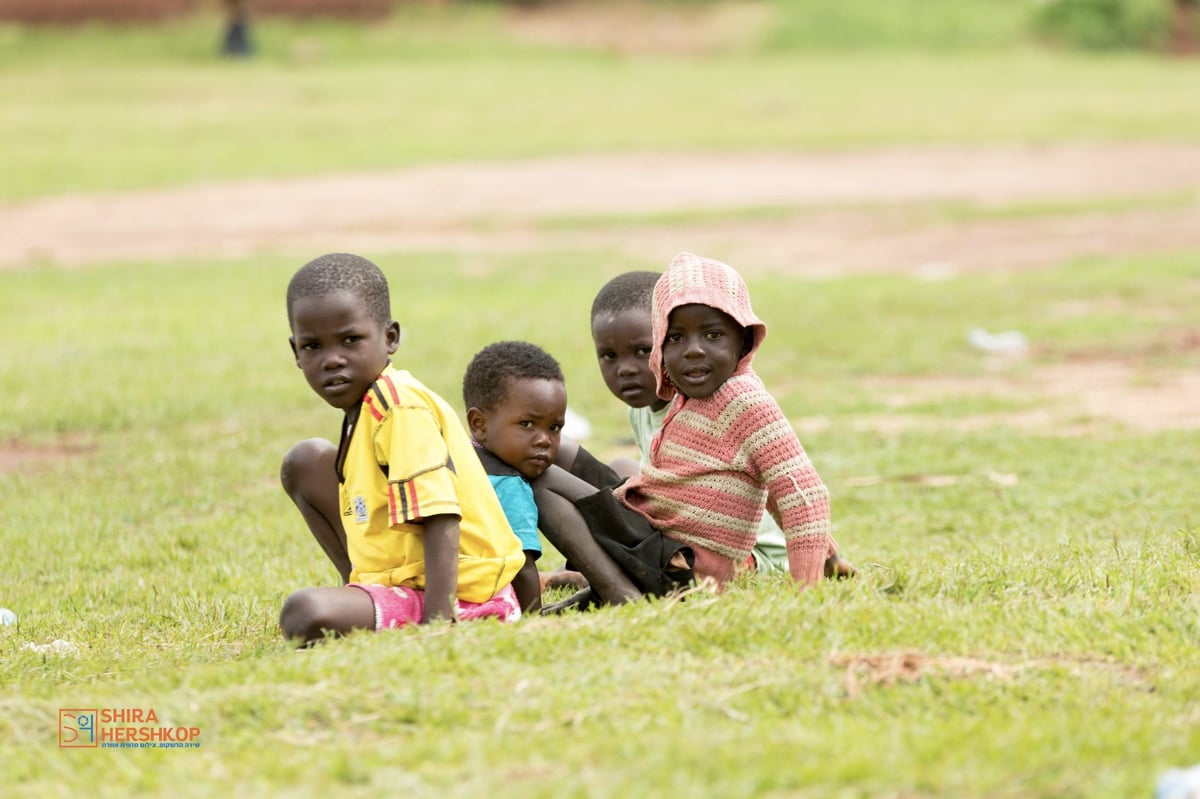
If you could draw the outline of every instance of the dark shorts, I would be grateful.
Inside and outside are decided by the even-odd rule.
[[[591,453],[581,446],[578,450],[575,460],[570,469],[570,473],[597,488],[612,488],[620,484],[622,480],[610,466],[594,457]]]
[[[664,536],[650,524],[646,518],[619,502],[610,489],[606,488],[579,500],[575,504],[585,520],[593,537],[643,593],[659,597],[693,582],[694,555],[691,548]],[[682,553],[687,563],[686,570],[670,570],[670,562],[676,553]]]
[[[580,445],[575,459],[569,471],[573,475],[599,489],[610,489],[620,484],[623,480],[608,464],[599,460]],[[563,567],[568,570],[575,571],[575,566],[568,560]]]

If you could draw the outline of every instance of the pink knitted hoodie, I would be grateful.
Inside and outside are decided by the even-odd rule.
[[[654,342],[649,362],[655,370],[659,396],[673,400],[662,427],[652,443],[649,466],[616,490],[617,498],[642,515],[667,536],[693,547],[696,553],[695,574],[722,583],[731,578],[750,555],[764,508],[778,521],[787,541],[790,574],[798,582],[811,585],[821,578],[826,554],[835,549],[830,536],[829,494],[786,418],[750,365],[766,334],[766,326],[751,309],[747,287],[739,274],[725,263],[681,252],[657,282],[652,306]],[[704,304],[722,311],[753,332],[753,344],[728,380],[710,398],[690,399],[676,391],[663,365],[662,346],[672,309],[689,304]]]
[[[655,371],[658,394],[662,399],[671,400],[677,392],[664,366],[662,348],[668,327],[670,312],[681,305],[700,304],[719,309],[730,316],[740,325],[753,330],[753,342],[750,350],[741,360],[735,375],[749,371],[754,354],[766,337],[767,327],[755,314],[751,307],[748,289],[740,275],[731,267],[721,262],[685,252],[678,255],[656,283],[652,303],[652,317],[653,343],[649,361]]]

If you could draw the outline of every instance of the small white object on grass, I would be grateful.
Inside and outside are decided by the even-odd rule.
[[[0,608],[0,625],[5,626],[11,626],[17,623],[18,618],[15,612],[7,608]]]
[[[1185,769],[1170,769],[1161,777],[1154,794],[1155,799],[1200,799],[1200,765]]]
[[[1008,331],[997,333],[992,333],[980,328],[973,328],[968,333],[968,341],[972,346],[981,351],[994,354],[1014,354],[1023,353],[1028,347],[1028,342],[1025,336],[1018,331]]]
[[[27,642],[21,649],[25,651],[31,651],[40,654],[66,655],[78,653],[78,647],[74,644],[63,639],[56,639],[55,641],[45,644],[38,644],[31,642]]]

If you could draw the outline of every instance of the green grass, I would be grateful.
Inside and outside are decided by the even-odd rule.
[[[420,35],[443,27],[414,22],[415,34],[399,22],[376,29],[262,23],[263,55],[249,63],[223,63],[213,56],[217,24],[197,21],[151,33],[89,29],[59,34],[8,30],[9,48],[0,47],[0,140],[5,143],[6,167],[0,201],[65,192],[151,187],[216,179],[403,167],[426,162],[513,158],[578,152],[869,147],[882,144],[998,143],[1130,139],[1188,140],[1200,136],[1200,64],[1135,56],[1096,58],[1025,49],[733,52],[691,57],[584,52],[515,43],[481,15],[466,17],[495,34],[489,39],[467,24],[458,35]]]
[[[1046,200],[1031,202],[980,205],[958,202],[934,204],[931,211],[942,218],[952,221],[969,221],[979,219],[1022,219],[1026,218],[1083,215],[1098,213],[1129,211],[1138,209],[1153,210],[1186,209],[1195,206],[1198,199],[1195,191],[1187,190],[1123,197],[1095,197],[1066,200]]]
[[[1040,4],[1026,0],[894,0],[882,4],[866,0],[777,0],[777,17],[765,37],[764,45],[772,49],[789,50],[800,49],[835,50],[926,49],[938,51],[1004,48],[1028,43],[1032,32],[1031,22]]]
[[[1019,391],[926,397],[897,409],[880,381],[999,379],[965,338],[969,327],[1022,330],[1033,344],[1029,360],[998,374],[1018,388],[1032,371],[1090,359],[1115,360],[1174,376],[1196,373],[1197,252],[1083,260],[1035,271],[926,280],[891,274],[805,279],[747,271],[756,309],[772,328],[756,366],[791,418],[829,422],[802,439],[833,494],[835,535],[862,575],[801,594],[776,581],[738,583],[725,593],[562,617],[358,636],[297,654],[278,638],[277,609],[291,589],[335,581],[276,482],[280,456],[300,437],[336,435],[340,419],[308,390],[287,350],[283,290],[298,262],[267,252],[254,259],[113,263],[78,269],[45,264],[0,272],[0,310],[9,344],[0,365],[0,446],[67,450],[0,474],[0,604],[19,614],[19,625],[0,628],[0,794],[7,796],[262,796],[731,797],[1147,797],[1163,770],[1195,763],[1200,744],[1196,653],[1200,638],[1200,519],[1194,506],[1200,430],[1141,431],[1082,417],[1088,436],[1015,426],[1011,416],[1044,407],[1044,397]],[[452,32],[431,21],[364,32],[344,26],[264,28],[265,57],[247,65],[209,62],[213,32],[194,23],[164,31],[0,32],[0,150],[5,153],[4,199],[207,180],[595,150],[842,147],[887,144],[1193,137],[1200,129],[1196,65],[1140,58],[1088,59],[1025,51],[738,53],[703,58],[615,57],[495,41],[493,10],[472,8]],[[413,253],[380,256],[406,336],[396,359],[457,405],[461,372],[475,350],[501,337],[537,341],[562,360],[573,407],[592,420],[599,454],[623,452],[624,410],[602,387],[585,323],[594,289],[618,271],[664,266],[605,251],[566,250],[504,255]],[[153,708],[163,722],[201,728],[200,750],[59,751],[59,708]],[[1182,195],[994,207],[935,204],[911,208],[914,218],[1047,215],[1183,206]],[[682,226],[715,218],[687,208],[660,214],[564,217],[546,224],[579,231],[625,225]],[[811,208],[732,208],[720,218],[800,218]],[[26,646],[69,640],[78,653],[54,657]],[[315,60],[291,57],[303,37],[317,38]],[[886,414],[908,424],[873,427],[856,423]]]
[[[885,201],[808,202],[787,204],[739,205],[720,207],[678,207],[667,210],[638,213],[634,212],[584,213],[544,216],[533,223],[539,230],[561,231],[618,230],[712,223],[787,221],[802,225],[813,217],[832,210],[867,213],[886,212],[894,216],[901,214],[909,224],[946,222],[960,224],[980,220],[1013,220],[1081,216],[1144,210],[1186,210],[1197,205],[1197,194],[1193,189],[1126,196],[1108,196],[982,204],[977,202],[958,200],[913,201],[900,205]],[[468,222],[473,228],[490,231],[501,229],[512,220],[483,217]]]
[[[1189,762],[1200,743],[1193,655],[1199,637],[1200,535],[1192,499],[1200,437],[1195,431],[1142,435],[1111,429],[1092,439],[1017,432],[1000,422],[984,430],[893,433],[839,431],[839,415],[883,411],[860,381],[887,374],[976,375],[980,361],[961,339],[965,325],[981,316],[1024,329],[1053,352],[1083,346],[1126,348],[1189,325],[1200,278],[1194,258],[1079,263],[1014,279],[985,276],[930,283],[884,275],[808,281],[761,275],[750,279],[759,312],[773,326],[759,368],[791,415],[832,414],[834,426],[804,441],[834,493],[836,535],[864,571],[860,579],[799,594],[775,582],[739,584],[725,595],[498,626],[364,636],[297,655],[278,639],[274,624],[280,601],[295,586],[330,583],[333,577],[275,483],[281,452],[302,436],[335,434],[339,419],[311,395],[288,356],[281,294],[294,263],[274,258],[5,273],[4,315],[15,323],[12,358],[0,370],[2,440],[53,441],[58,433],[90,449],[3,476],[0,602],[20,613],[20,626],[0,629],[0,737],[10,742],[3,782],[19,795],[57,795],[71,785],[114,796],[133,792],[204,796],[238,790],[311,796],[402,788],[421,795],[622,796],[657,790],[709,796],[1126,796],[1144,793],[1164,768]],[[604,392],[587,350],[587,291],[619,268],[646,267],[583,251],[565,274],[559,256],[465,264],[453,257],[396,256],[382,260],[394,285],[406,286],[396,311],[408,333],[397,360],[453,400],[462,364],[497,333],[542,342],[565,363],[573,404],[594,421],[599,451],[612,450],[623,432],[621,407]],[[59,752],[55,742],[59,707],[153,707],[160,717],[203,730],[200,751]],[[911,406],[905,413],[943,421],[1011,410],[1004,400]],[[1083,297],[1121,299],[1066,322],[1048,324],[1047,308]],[[907,677],[868,668],[870,657],[908,654],[918,665]],[[43,656],[21,648],[61,638],[81,647],[77,656]],[[957,476],[942,488],[896,479],[913,473]],[[994,484],[987,472],[1013,474],[1016,485]],[[539,314],[515,313],[538,296]]]

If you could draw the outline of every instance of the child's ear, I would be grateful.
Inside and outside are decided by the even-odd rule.
[[[289,336],[288,340],[294,358],[298,367],[300,366],[299,361],[298,352],[295,341],[294,336]]]
[[[396,351],[401,338],[401,329],[397,321],[391,320],[384,326],[384,333],[388,354],[394,354]]]
[[[486,442],[487,432],[487,419],[485,414],[479,408],[472,407],[467,410],[467,423],[469,431],[475,441],[482,444]]]
[[[753,349],[754,341],[754,330],[750,327],[743,328],[743,343],[740,357],[744,357],[750,353]]]

